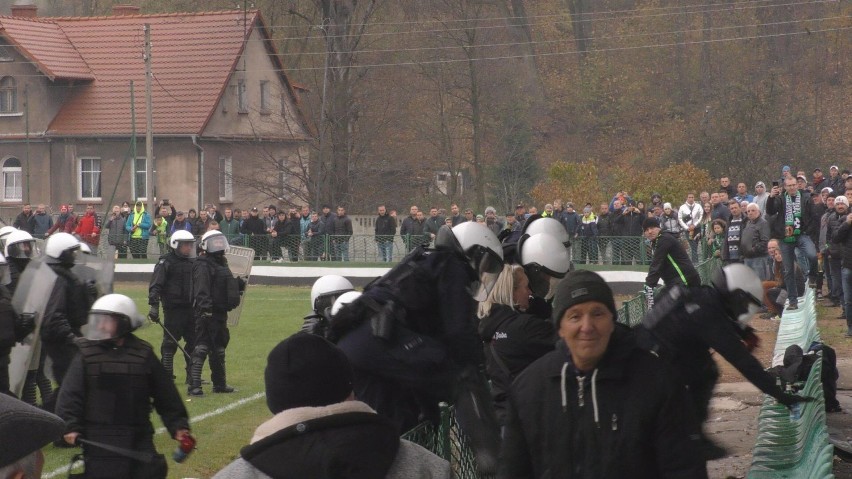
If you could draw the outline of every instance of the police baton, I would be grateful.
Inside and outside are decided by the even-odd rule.
[[[172,334],[160,321],[152,321],[159,325],[169,337],[173,340],[176,345],[183,353],[186,357],[190,362],[192,359],[191,355],[183,348]]]
[[[76,442],[99,448],[113,453],[145,463],[150,463],[154,457],[154,453],[149,451],[137,451],[89,440],[83,438],[78,436]]]

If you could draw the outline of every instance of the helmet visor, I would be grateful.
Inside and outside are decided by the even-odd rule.
[[[127,332],[129,328],[129,322],[126,317],[112,313],[94,311],[89,313],[85,337],[88,339],[97,341],[118,338]]]
[[[0,285],[7,285],[11,283],[10,269],[8,263],[0,264]]]
[[[7,248],[7,258],[30,259],[38,255],[36,244],[34,240],[30,241],[23,241],[8,245]]]
[[[529,286],[534,296],[548,300],[553,296],[555,285],[566,275],[555,273],[535,263],[523,266],[529,281]]]
[[[472,285],[471,291],[474,298],[478,301],[484,301],[495,285],[499,276],[502,271],[503,263],[502,259],[493,251],[483,246],[479,246],[470,252],[471,263],[478,273],[479,281],[479,285]]]
[[[216,235],[210,237],[205,241],[206,247],[206,252],[209,253],[227,252],[229,245],[227,239],[224,235]]]
[[[196,242],[193,240],[182,240],[177,242],[176,240],[174,250],[176,255],[187,258],[196,258]]]

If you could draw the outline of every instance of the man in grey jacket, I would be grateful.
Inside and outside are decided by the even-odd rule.
[[[747,221],[741,232],[740,245],[740,253],[746,266],[750,267],[757,274],[761,281],[766,281],[770,278],[769,268],[770,266],[767,246],[770,238],[769,224],[762,216],[760,208],[756,203],[749,203],[746,209]]]
[[[449,479],[451,471],[449,463],[420,446],[399,438],[394,424],[354,398],[352,368],[343,352],[320,336],[299,332],[278,344],[269,354],[265,375],[267,405],[274,416],[258,427],[249,445],[242,448],[240,457],[217,473],[214,479],[326,478],[385,479],[424,478]]]

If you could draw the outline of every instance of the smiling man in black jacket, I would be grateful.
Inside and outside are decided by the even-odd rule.
[[[499,478],[541,478],[545,477],[605,479],[610,478],[707,478],[706,467],[698,446],[699,439],[684,392],[672,379],[672,374],[663,362],[637,347],[632,332],[616,323],[616,312],[612,291],[600,276],[593,272],[581,270],[570,273],[558,284],[554,299],[553,318],[560,338],[556,350],[543,356],[521,373],[511,386],[507,421],[502,448],[503,463]]]

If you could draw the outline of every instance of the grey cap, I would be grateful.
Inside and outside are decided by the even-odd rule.
[[[56,439],[60,439],[65,431],[65,425],[62,419],[55,415],[32,406],[10,396],[0,394],[0,437],[4,438],[3,446],[0,450],[0,468],[10,465],[36,451]]]

